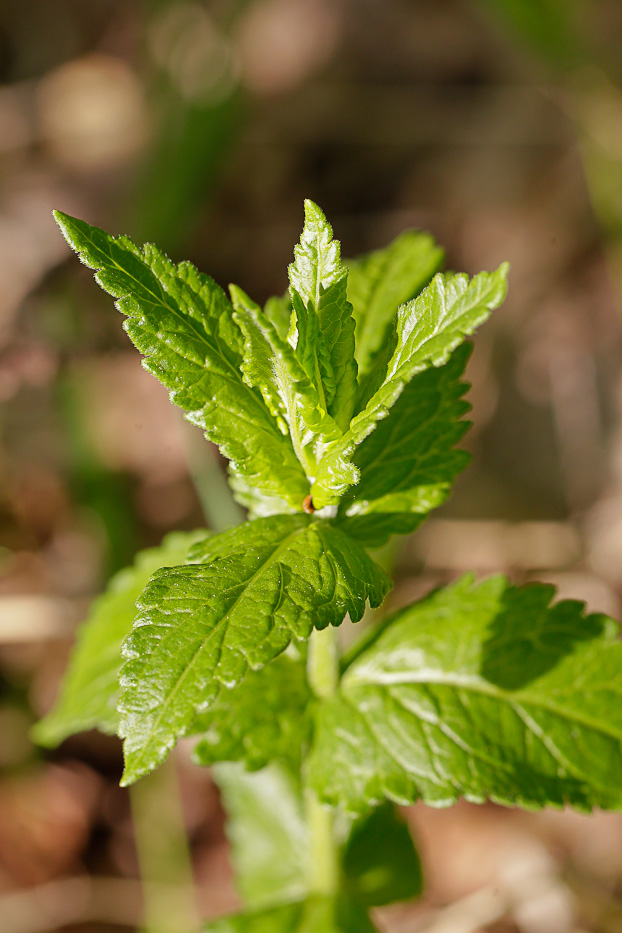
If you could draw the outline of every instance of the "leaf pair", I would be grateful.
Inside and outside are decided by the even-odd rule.
[[[566,601],[550,606],[553,588],[539,584],[516,589],[498,576],[475,587],[468,577],[397,614],[346,668],[337,697],[317,711],[311,761],[312,782],[323,801],[357,811],[388,796],[402,804],[422,797],[427,803],[446,804],[462,795],[478,802],[486,798],[529,806],[570,803],[581,808],[619,806],[618,778],[622,770],[622,722],[617,715],[622,687],[622,657],[617,624],[602,616],[584,616],[580,603]],[[137,720],[127,765],[130,781],[162,757],[178,733],[180,710],[189,706],[180,732],[204,733],[194,755],[202,764],[237,759],[256,769],[276,758],[297,763],[311,739],[311,707],[303,656],[286,653],[263,670],[251,671],[238,689],[222,691],[207,715],[199,716],[190,698],[201,683],[201,702],[219,692],[218,666],[174,667],[179,677],[171,677],[166,654],[172,642],[180,655],[187,650],[189,640],[209,657],[210,632],[215,631],[201,603],[190,634],[182,620],[165,623],[172,599],[188,600],[188,589],[176,590],[180,573],[201,575],[220,564],[215,556],[210,563],[161,570],[142,601],[141,621],[131,643],[150,637],[156,643],[126,672],[125,728]],[[191,544],[196,557],[221,554],[231,533],[192,545],[196,535],[170,537],[162,549],[140,555],[135,569],[116,576],[82,631],[56,710],[34,729],[38,741],[53,745],[75,731],[95,726],[115,732],[121,640],[131,631],[134,598],[153,566],[177,561]],[[303,628],[337,618],[343,607],[323,614],[304,595],[308,581],[291,578],[291,593],[278,610],[276,629],[283,634],[294,618]],[[239,659],[242,644],[266,657],[272,647],[253,648],[255,638],[245,641],[244,601],[254,609],[275,596],[266,591],[256,604],[252,587],[238,593],[239,606],[223,624],[223,657]],[[266,520],[281,536],[282,571],[293,564],[305,573],[316,560],[307,553],[299,565],[299,551],[284,543],[282,520]],[[354,578],[375,577],[374,583],[359,584],[377,603],[387,583],[366,557],[358,568],[350,563]],[[313,521],[296,528],[293,515],[288,530],[306,551],[315,534]],[[141,664],[142,682],[156,696],[141,713],[142,691],[129,685],[139,675],[136,664]],[[356,619],[363,606],[361,594],[343,596]],[[250,564],[273,548],[265,543],[248,555]],[[163,586],[165,595],[151,612],[149,598]],[[255,583],[260,588],[271,572],[263,564]],[[339,589],[339,572],[330,576],[329,596]],[[237,532],[258,529],[265,523],[257,522]]]
[[[111,591],[97,604],[76,648],[61,699],[50,716],[37,727],[36,739],[51,745],[80,728],[99,726],[112,732],[116,721],[114,705],[120,710],[119,734],[123,736],[126,765],[123,783],[128,784],[157,767],[180,737],[203,727],[194,720],[224,691],[222,702],[230,714],[237,701],[235,687],[250,670],[262,667],[283,652],[291,642],[305,642],[313,629],[340,624],[347,613],[355,621],[361,618],[368,600],[373,607],[380,604],[390,585],[387,577],[358,544],[352,542],[336,527],[303,514],[265,518],[195,543],[187,556],[191,563],[167,566],[182,560],[192,538],[178,538],[166,544],[162,552],[140,557],[135,569],[112,582]],[[122,693],[118,696],[121,641],[126,662],[121,670]],[[133,601],[142,589],[136,619]],[[248,691],[240,696],[246,710]],[[162,566],[145,582],[150,570]],[[231,734],[225,741],[236,744]]]
[[[234,487],[242,502],[258,514],[301,510],[310,491],[316,508],[335,506],[351,487],[364,480],[365,452],[357,453],[418,372],[445,364],[451,353],[505,297],[506,266],[468,281],[467,276],[439,276],[419,295],[443,256],[427,235],[412,233],[401,236],[389,248],[350,265],[352,306],[348,296],[348,273],[328,222],[316,204],[306,201],[304,229],[290,271],[290,302],[272,299],[263,311],[237,287],[231,286],[233,306],[217,284],[188,263],[173,264],[153,246],[137,247],[126,237],[112,238],[97,228],[58,212],[54,214],[64,235],[84,263],[96,271],[96,281],[117,300],[117,306],[127,318],[124,327],[144,358],[144,364],[169,390],[171,398],[217,445],[230,464]],[[392,434],[406,433],[411,427],[399,411],[392,420]],[[357,377],[357,356],[360,361],[360,381]],[[392,533],[389,520],[383,534]]]
[[[478,803],[490,798],[498,803],[536,808],[569,804],[580,809],[622,807],[619,777],[622,773],[622,649],[617,622],[599,614],[585,615],[582,603],[567,600],[551,604],[555,588],[538,583],[516,588],[500,575],[475,584],[470,574],[390,617],[348,658],[336,697],[311,708],[298,701],[305,661],[288,659],[292,667],[287,682],[273,665],[252,675],[254,696],[264,695],[263,716],[265,720],[288,708],[288,731],[310,747],[306,773],[321,801],[358,814],[388,798],[406,805],[420,799],[435,806],[452,804],[461,796]],[[283,757],[277,736],[267,737],[258,717],[243,714],[241,706],[232,713],[243,718],[247,749],[238,746],[229,757],[254,767],[256,746],[263,735],[265,760]],[[195,755],[200,764],[217,760],[214,755],[203,758],[203,742]]]

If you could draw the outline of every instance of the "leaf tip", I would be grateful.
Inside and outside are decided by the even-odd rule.
[[[52,213],[53,218],[67,242],[73,247],[72,240],[72,235],[75,231],[76,219],[69,215],[57,210],[53,210]]]
[[[30,739],[34,744],[44,748],[53,748],[60,744],[62,740],[57,735],[51,717],[46,716],[42,719],[33,725],[29,731],[29,735]]]
[[[505,261],[499,265],[496,273],[502,281],[505,290],[507,290],[509,272],[510,272],[511,265],[509,261]]]
[[[92,227],[86,222],[57,210],[53,210],[52,215],[64,238],[70,247],[78,256],[83,263],[89,266],[89,268],[97,270],[96,266],[86,261],[85,254],[86,245],[90,235],[98,229]]]
[[[306,222],[319,221],[326,222],[326,218],[324,213],[316,203],[310,199],[305,199],[304,204],[305,218]]]

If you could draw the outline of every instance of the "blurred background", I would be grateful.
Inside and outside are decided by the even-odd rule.
[[[168,402],[165,390],[144,371],[121,329],[121,318],[69,251],[49,215],[54,207],[140,241],[154,240],[175,260],[189,258],[224,286],[234,280],[259,301],[286,288],[286,267],[301,229],[303,197],[312,197],[326,210],[347,257],[385,244],[406,227],[428,228],[447,249],[449,267],[474,272],[511,260],[511,289],[507,303],[478,336],[469,374],[475,425],[465,442],[475,457],[450,502],[397,550],[394,607],[469,569],[553,581],[563,593],[619,618],[622,593],[622,16],[621,0],[144,0],[32,0],[4,4],[0,16],[0,780],[0,927],[2,933],[137,930],[145,896],[188,881],[181,820],[186,826],[201,917],[236,908],[220,804],[209,774],[190,765],[187,749],[132,797],[118,787],[122,759],[118,741],[92,733],[73,738],[51,754],[32,747],[27,730],[54,700],[76,626],[109,576],[171,529],[231,523],[238,513],[225,495],[218,455]],[[611,933],[622,930],[622,816],[549,812],[537,815],[488,806],[435,811],[417,806],[407,812],[427,870],[425,897],[417,904],[377,912],[384,933]]]

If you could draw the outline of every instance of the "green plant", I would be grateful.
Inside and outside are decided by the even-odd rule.
[[[124,326],[148,369],[229,461],[230,486],[253,520],[219,534],[176,534],[114,578],[81,630],[60,700],[35,731],[38,741],[51,746],[77,730],[96,727],[124,738],[126,786],[157,767],[182,736],[196,735],[195,761],[213,767],[226,804],[238,884],[248,912],[208,926],[213,931],[373,931],[368,908],[417,895],[421,887],[418,857],[393,804],[449,805],[459,798],[525,806],[619,807],[622,802],[622,659],[617,624],[571,600],[553,604],[553,587],[536,584],[517,588],[499,575],[476,584],[470,575],[381,621],[341,655],[337,630],[347,613],[353,622],[381,603],[391,584],[370,554],[393,535],[410,533],[446,496],[468,457],[454,446],[466,431],[463,371],[470,351],[464,341],[504,299],[507,267],[473,277],[437,273],[443,254],[426,233],[406,232],[387,248],[345,265],[323,212],[307,201],[304,231],[289,270],[290,292],[260,307],[233,285],[230,301],[214,281],[186,263],[175,266],[153,246],[139,247],[60,213],[55,216],[66,238],[125,316]]]

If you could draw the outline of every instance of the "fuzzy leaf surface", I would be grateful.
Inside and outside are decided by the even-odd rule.
[[[345,900],[315,897],[300,902],[296,902],[264,911],[250,912],[208,923],[205,929],[206,933],[375,933],[376,929],[364,909]]]
[[[242,337],[233,319],[231,304],[222,289],[209,277],[200,273],[189,263],[174,264],[152,244],[137,247],[128,237],[113,237],[98,228],[56,211],[55,218],[68,243],[78,254],[82,262],[95,271],[98,284],[116,299],[116,306],[126,317],[124,327],[133,343],[142,354],[144,367],[165,385],[173,402],[185,410],[187,419],[202,428],[248,485],[270,496],[282,497],[296,507],[308,492],[308,485],[289,438],[279,428],[259,393],[242,380]]]
[[[249,668],[257,670],[285,650],[292,640],[307,640],[312,630],[340,624],[347,612],[355,622],[362,617],[367,599],[372,606],[380,605],[390,581],[362,548],[329,523],[300,514],[259,519],[209,539],[189,553],[195,564],[155,573],[141,596],[132,635],[125,641],[120,708],[126,765],[123,782],[128,785],[163,761],[178,738],[189,733],[197,714],[205,711],[224,686],[232,687],[241,681]]]
[[[293,657],[294,649],[280,656],[260,671],[249,671],[242,682],[231,690],[223,689],[206,712],[198,716],[193,725],[193,732],[204,734],[193,750],[193,759],[197,765],[207,766],[220,762],[243,762],[251,772],[262,768],[274,759],[289,761],[295,767],[300,766],[303,748],[310,738],[312,694],[308,684],[303,656]]]
[[[119,572],[111,579],[104,594],[94,601],[87,618],[78,630],[77,639],[62,686],[60,695],[50,713],[35,726],[32,732],[34,740],[42,745],[50,747],[57,745],[70,735],[95,728],[109,734],[116,734],[118,725],[119,675],[122,663],[121,648],[124,638],[130,633],[136,612],[136,602],[152,573],[158,569],[183,563],[191,545],[208,534],[204,531],[186,533],[176,532],[166,537],[160,547],[142,551],[136,556],[134,565]]]
[[[391,534],[412,532],[424,519],[428,513],[446,500],[456,476],[469,462],[469,454],[454,447],[471,424],[461,418],[471,408],[462,398],[468,386],[460,380],[470,353],[470,347],[464,345],[455,351],[448,363],[419,374],[408,384],[388,415],[354,452],[353,461],[361,476],[358,485],[348,490],[340,504],[339,527],[368,547],[376,548],[384,544]]]
[[[376,354],[386,341],[388,330],[399,306],[414,298],[428,283],[443,263],[444,253],[430,234],[411,230],[401,234],[388,246],[348,262],[348,297],[353,307],[353,314],[356,324],[356,356],[358,364],[359,378],[367,373]]]
[[[399,308],[396,316],[392,355],[385,367],[384,358],[378,372],[369,374],[377,386],[363,410],[354,416],[348,430],[340,440],[333,444],[322,460],[311,492],[317,508],[335,504],[352,483],[352,457],[356,449],[386,416],[413,377],[432,366],[440,366],[447,362],[452,352],[488,318],[492,310],[500,305],[505,296],[507,281],[507,263],[493,273],[481,273],[469,281],[467,275],[436,275],[431,284],[414,300]]]
[[[491,801],[530,808],[571,805],[581,809],[622,807],[622,645],[617,624],[602,615],[585,615],[583,604],[567,600],[551,605],[554,588],[540,583],[515,588],[500,576],[475,585],[469,576],[397,614],[345,672],[337,698],[320,709],[312,760],[313,784],[323,800],[357,811],[386,797],[405,804],[420,799],[434,806],[447,806],[462,796],[473,802]]]
[[[354,322],[351,305],[347,297],[348,268],[341,262],[339,241],[333,240],[333,230],[319,207],[311,201],[305,200],[305,222],[300,242],[294,249],[295,260],[289,267],[290,290],[298,322],[297,353],[306,371],[316,373],[315,384],[326,401],[326,409],[343,431],[350,421],[357,390],[357,368],[355,358]]]

